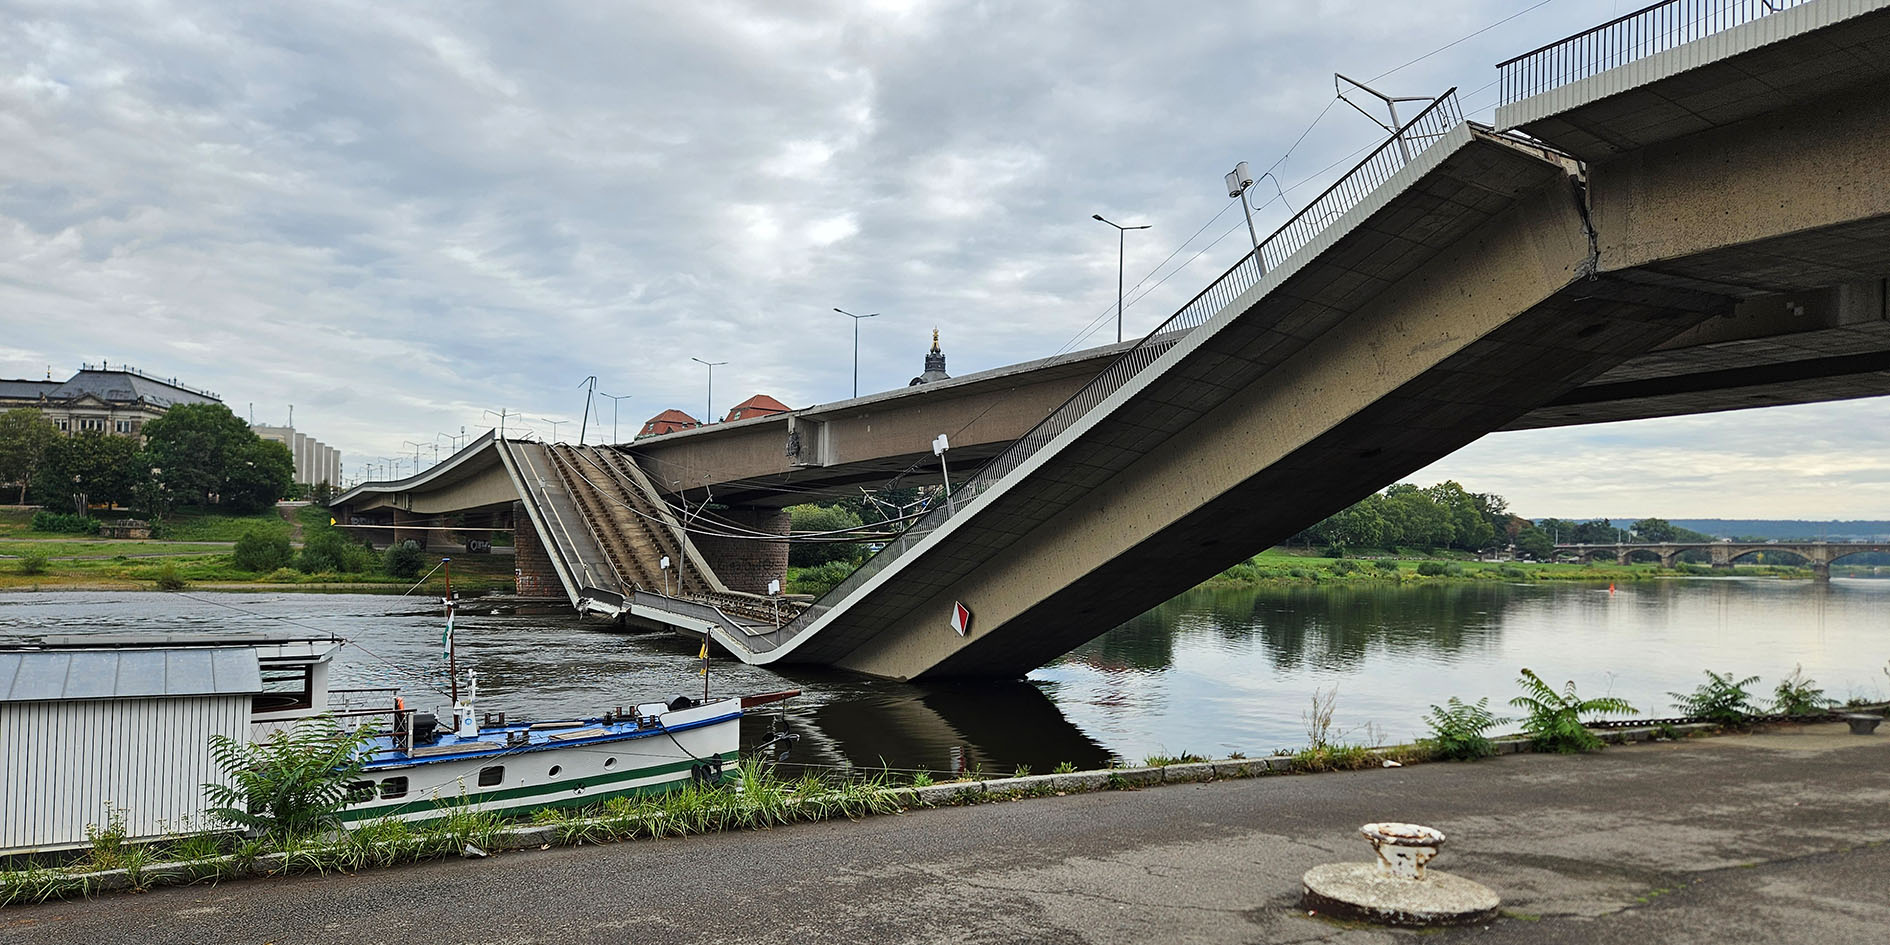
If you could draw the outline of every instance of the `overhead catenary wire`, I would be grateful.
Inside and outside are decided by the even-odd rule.
[[[1152,284],[1148,281],[1184,250],[1230,208],[1226,206],[1132,286],[1124,306],[1131,306],[1144,299],[1238,229],[1238,225],[1231,227]],[[1390,76],[1550,4],[1556,0],[1540,0],[1533,4],[1485,25],[1378,74],[1367,80],[1374,82]],[[1342,98],[1334,94],[1284,151],[1259,177],[1275,172],[1297,151]],[[1081,327],[1074,337],[1057,350],[1058,354],[1076,347],[1097,331],[1115,309],[1113,305]],[[1308,177],[1314,177],[1324,173],[1366,148],[1360,148]],[[1306,183],[1306,178],[1299,183],[1283,190],[1289,193]],[[1497,83],[1493,82],[1470,94],[1479,93]],[[1474,114],[1483,110],[1466,108],[1466,114]],[[1275,201],[1270,200],[1256,209],[1264,209]]]
[[[278,621],[323,635],[330,641],[354,647],[398,673],[416,681],[424,688],[429,689],[440,695],[450,697],[449,693],[429,682],[421,672],[398,664],[381,656],[353,639],[343,637],[330,630],[321,629],[284,616],[265,614],[211,599],[197,596],[181,591],[165,591],[170,594],[203,603],[225,608],[248,616]]]

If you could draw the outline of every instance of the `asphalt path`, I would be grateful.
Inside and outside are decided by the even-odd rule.
[[[1416,942],[1415,934],[1335,923],[1298,908],[1299,875],[1314,864],[1370,858],[1356,829],[1369,820],[1406,820],[1438,827],[1450,837],[1433,867],[1484,883],[1503,896],[1505,916],[1487,925],[1425,935],[1433,943],[1884,943],[1890,934],[1890,736],[1850,736],[1841,724],[1619,749],[1582,757],[1532,756],[1309,776],[1283,776],[1003,802],[717,836],[520,852],[362,873],[256,880],[0,911],[0,943],[339,943],[882,943]]]

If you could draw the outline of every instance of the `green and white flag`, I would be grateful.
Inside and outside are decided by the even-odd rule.
[[[447,610],[447,619],[441,642],[443,659],[451,653],[452,642],[454,610],[450,605]]]

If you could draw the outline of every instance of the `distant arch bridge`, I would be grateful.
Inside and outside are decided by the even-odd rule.
[[[1610,559],[1622,565],[1630,563],[1636,553],[1652,553],[1663,567],[1674,568],[1680,554],[1690,551],[1707,551],[1713,568],[1730,568],[1741,558],[1755,553],[1784,551],[1802,559],[1813,571],[1818,580],[1828,580],[1830,566],[1837,561],[1853,555],[1872,552],[1890,552],[1890,542],[1848,541],[1844,542],[1816,541],[1739,542],[1722,540],[1702,542],[1662,542],[1595,544],[1556,544],[1557,553],[1572,554],[1584,563]]]

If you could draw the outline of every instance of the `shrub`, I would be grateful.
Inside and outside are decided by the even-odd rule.
[[[411,579],[418,576],[425,563],[425,555],[416,542],[409,540],[391,545],[385,552],[383,558],[383,571],[390,576],[405,579]]]
[[[178,572],[174,564],[167,562],[159,570],[155,578],[155,582],[158,589],[168,591],[184,590],[188,583]]]
[[[821,595],[826,593],[852,573],[856,568],[848,561],[832,561],[815,567],[801,569],[790,576],[786,589],[789,593]]]
[[[1795,666],[1792,674],[1781,680],[1774,691],[1773,712],[1789,716],[1825,714],[1837,701],[1826,697],[1823,689],[1815,687],[1815,681],[1804,677],[1801,664]]]
[[[1423,576],[1461,576],[1464,572],[1463,566],[1455,562],[1424,561],[1417,566],[1417,573]]]
[[[1391,559],[1379,559],[1373,562],[1373,567],[1381,571],[1390,572],[1394,572],[1398,570],[1398,565],[1396,561]]]
[[[1505,565],[1500,568],[1500,574],[1505,578],[1515,580],[1520,580],[1526,578],[1527,574],[1522,569],[1512,565]]]
[[[801,505],[789,508],[790,526],[792,533],[827,533],[861,528],[862,519],[850,510],[837,506]],[[836,561],[852,561],[858,558],[861,550],[858,543],[833,541],[830,537],[825,540],[789,541],[789,564],[798,567],[813,567]]]
[[[31,527],[33,531],[66,534],[97,534],[101,523],[96,519],[86,515],[57,513],[40,510],[33,515]]]
[[[18,572],[23,575],[36,575],[44,573],[47,569],[48,563],[47,557],[42,554],[29,552],[19,557]]]
[[[301,553],[295,558],[294,567],[305,573],[335,572],[340,573],[361,573],[370,570],[372,559],[371,550],[353,541],[340,530],[332,528],[318,528],[309,533]]]
[[[210,814],[230,824],[278,839],[306,836],[335,825],[337,812],[348,802],[348,785],[358,778],[366,757],[362,749],[372,735],[366,727],[352,733],[336,732],[331,719],[308,719],[287,730],[279,730],[262,742],[250,742],[221,735],[211,737],[211,753],[229,784],[204,784]]]
[[[1698,717],[1723,725],[1740,725],[1759,711],[1751,702],[1748,687],[1758,682],[1760,677],[1755,675],[1736,682],[1730,674],[1718,674],[1708,670],[1704,673],[1709,679],[1690,693],[1670,692],[1675,708],[1689,716]]]
[[[1432,733],[1427,745],[1435,756],[1448,760],[1475,760],[1494,754],[1494,745],[1484,733],[1489,728],[1506,720],[1496,718],[1489,710],[1487,696],[1474,704],[1466,704],[1454,696],[1448,699],[1445,707],[1431,705],[1426,721]]]
[[[288,538],[279,532],[253,529],[244,533],[236,542],[233,554],[234,566],[240,570],[260,573],[273,571],[286,565],[293,559],[294,553]]]
[[[1524,668],[1518,681],[1525,693],[1510,700],[1510,704],[1528,713],[1523,722],[1524,732],[1530,736],[1536,751],[1572,753],[1596,750],[1603,746],[1601,741],[1582,724],[1584,715],[1632,714],[1636,710],[1624,700],[1612,697],[1583,700],[1578,698],[1573,680],[1566,682],[1564,690],[1559,694],[1531,670]]]
[[[1221,572],[1219,577],[1231,581],[1250,583],[1258,581],[1261,575],[1258,567],[1251,561],[1245,561],[1234,565]]]
[[[1345,559],[1334,560],[1328,567],[1334,573],[1340,575],[1346,575],[1354,572],[1360,570],[1360,565],[1353,561]]]

